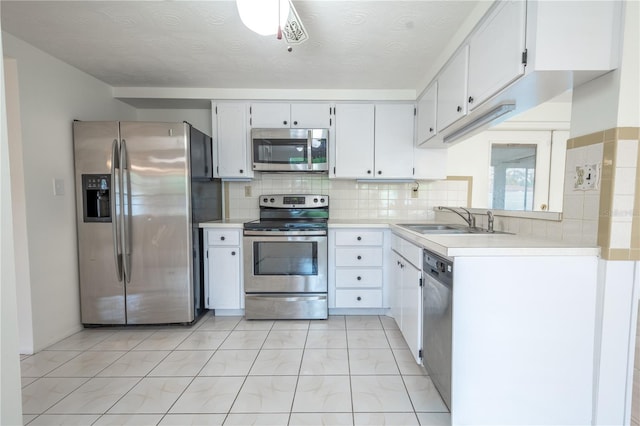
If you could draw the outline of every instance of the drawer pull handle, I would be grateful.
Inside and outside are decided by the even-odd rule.
[[[363,259],[362,258],[362,256],[358,255],[357,258],[359,260]]]
[[[236,254],[235,250],[234,252],[233,250],[231,253],[232,256],[235,256]]]
[[[362,239],[361,235],[360,237],[359,235],[357,238],[358,241],[361,241]]]
[[[361,276],[357,276],[357,280],[360,281],[361,280]]]
[[[223,237],[222,235],[220,238],[221,241],[224,241],[225,239],[224,235]]]
[[[361,301],[362,299],[359,295],[357,298],[357,301]]]

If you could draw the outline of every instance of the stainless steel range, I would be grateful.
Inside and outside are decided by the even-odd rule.
[[[327,195],[262,195],[259,200],[260,212],[260,220],[244,223],[244,265],[245,315],[247,319],[326,319],[328,314],[327,295],[327,224],[329,212],[329,201]]]

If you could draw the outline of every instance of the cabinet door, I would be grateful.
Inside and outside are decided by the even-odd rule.
[[[441,132],[447,127],[464,116],[467,112],[467,79],[469,46],[465,45],[451,60],[442,71],[438,78],[437,115],[437,126],[438,132]]]
[[[295,103],[291,105],[291,128],[328,128],[331,126],[330,119],[330,104],[326,103]]]
[[[375,106],[375,177],[384,179],[413,178],[413,157],[414,141],[415,105],[411,104],[380,104]]]
[[[420,285],[421,271],[405,260],[401,258],[402,266],[401,315],[402,319],[400,327],[404,338],[418,364],[420,362],[419,353],[421,346],[422,335],[421,331],[422,313],[422,294]]]
[[[336,138],[335,143],[336,147],[335,178],[373,178],[374,166],[374,104],[338,104],[336,108],[336,114],[335,118]]]
[[[209,305],[210,309],[241,309],[240,273],[240,258],[239,247],[208,247]]]
[[[214,121],[216,128],[215,134],[217,139],[218,159],[218,163],[216,167],[217,176],[223,178],[245,178],[252,177],[252,172],[250,167],[248,167],[250,161],[248,157],[248,133],[247,122],[248,104],[236,102],[230,103],[217,103],[214,109]]]
[[[251,106],[251,128],[290,128],[290,103],[279,103],[265,102],[263,103],[253,103]]]
[[[401,309],[402,303],[402,281],[403,277],[401,265],[401,257],[396,252],[392,252],[391,261],[392,262],[391,267],[392,273],[390,274],[391,278],[390,293],[390,303],[391,315],[395,320],[399,328],[402,329],[402,313]]]
[[[418,114],[417,117],[417,144],[422,144],[437,134],[436,119],[436,107],[438,82],[434,81],[432,85],[427,88],[418,102],[417,107]]]
[[[511,0],[498,3],[496,7],[469,40],[469,59],[468,96],[469,109],[472,110],[481,104],[520,76],[524,74],[524,65],[522,61],[522,54],[525,48],[525,36],[526,2],[519,0]]]
[[[446,179],[447,171],[447,149],[433,148],[414,148],[414,166],[415,170],[414,175],[414,179],[431,180],[435,180]]]

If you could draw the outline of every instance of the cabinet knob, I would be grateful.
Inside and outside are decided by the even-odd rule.
[[[361,236],[358,236],[357,239],[359,241],[363,240],[362,239]]]
[[[457,112],[461,112],[462,111],[462,107],[461,106],[457,106]]]
[[[222,235],[220,238],[221,241],[224,241],[225,239],[224,235],[223,237]]]
[[[371,170],[367,170],[367,174],[371,174]]]
[[[357,276],[357,280],[360,281],[361,281],[362,277],[361,279],[361,276]]]
[[[240,169],[239,172],[240,173],[242,174],[244,172],[243,169]]]
[[[234,252],[233,250],[231,253],[232,256],[235,256],[236,254],[235,250]]]
[[[433,133],[434,129],[433,127],[430,127],[429,130],[430,133]]]
[[[298,125],[298,122],[296,121],[293,122],[294,125]]]
[[[283,120],[283,124],[286,125],[289,123],[285,120],[284,122]]]
[[[360,256],[359,254],[357,257],[358,260],[361,260],[362,258],[361,254]]]
[[[361,301],[363,299],[359,296],[357,296],[357,301]]]
[[[470,96],[468,99],[468,103],[470,103],[470,104],[474,102],[474,98]]]
[[[383,172],[379,170],[377,173],[379,175],[383,174],[381,173]]]

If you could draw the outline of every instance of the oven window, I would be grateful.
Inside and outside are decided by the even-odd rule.
[[[308,276],[318,275],[318,255],[317,242],[261,242],[253,242],[254,260],[254,275],[289,275]]]
[[[254,139],[253,148],[254,152],[253,154],[254,162],[269,164],[304,164],[308,163],[308,158],[307,139]]]

